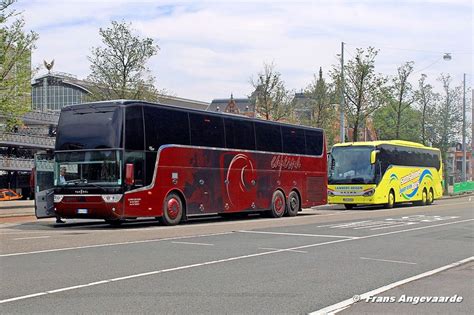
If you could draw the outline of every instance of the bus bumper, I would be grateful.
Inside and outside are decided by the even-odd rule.
[[[105,202],[101,196],[64,196],[61,201],[55,202],[54,205],[55,211],[57,215],[63,218],[72,218],[95,219],[105,219],[112,220],[121,218],[123,213],[123,198],[118,202]]]

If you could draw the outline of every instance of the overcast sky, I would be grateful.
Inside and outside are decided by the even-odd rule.
[[[467,73],[468,85],[472,83],[473,63],[473,6],[470,0],[422,0],[336,1],[182,1],[62,0],[18,0],[14,7],[23,12],[28,28],[39,33],[40,37],[32,57],[33,65],[42,65],[43,60],[55,59],[54,71],[67,72],[84,79],[89,73],[88,55],[91,47],[100,45],[98,30],[109,26],[112,20],[130,21],[139,34],[155,39],[161,49],[157,56],[150,59],[149,66],[157,79],[157,86],[173,92],[176,96],[210,102],[213,98],[237,97],[247,97],[251,92],[250,78],[262,70],[264,62],[274,62],[288,88],[299,91],[309,84],[321,66],[326,73],[336,63],[342,40],[346,43],[345,58],[352,58],[357,47],[373,46],[380,49],[376,71],[392,76],[399,65],[406,61],[415,61],[414,83],[422,73],[428,74],[428,80],[435,85],[439,73],[451,73],[454,83],[461,84],[462,73]],[[451,53],[453,60],[446,62],[442,57],[445,52]],[[46,73],[43,67],[40,73]]]

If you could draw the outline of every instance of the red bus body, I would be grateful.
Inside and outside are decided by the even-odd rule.
[[[185,201],[185,214],[188,216],[217,213],[229,213],[245,211],[261,211],[270,209],[272,195],[275,190],[280,190],[287,196],[293,189],[299,194],[302,208],[326,204],[327,200],[327,165],[325,148],[321,157],[311,156],[222,149],[169,145],[160,149],[156,163],[156,170],[151,185],[125,192],[118,203],[105,203],[99,195],[92,195],[84,188],[82,194],[65,196],[60,202],[55,203],[56,212],[62,217],[80,217],[80,209],[88,209],[84,217],[102,219],[119,219],[139,217],[162,217],[165,197],[172,191],[178,192]]]

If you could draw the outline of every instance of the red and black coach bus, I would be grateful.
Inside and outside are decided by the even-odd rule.
[[[293,216],[304,207],[326,204],[327,194],[327,160],[324,130],[266,121],[228,114],[223,114],[175,107],[138,101],[126,101],[122,100],[74,105],[63,108],[59,119],[53,165],[54,181],[54,205],[43,207],[46,214],[69,218],[103,219],[112,224],[139,217],[157,217],[166,225],[173,225],[192,216],[207,214],[220,214],[242,212],[265,212],[272,217]]]

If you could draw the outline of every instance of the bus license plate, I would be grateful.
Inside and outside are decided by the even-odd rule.
[[[80,214],[88,214],[88,209],[77,209],[77,213]]]
[[[351,202],[355,200],[352,198],[343,198],[343,201],[346,202]]]

